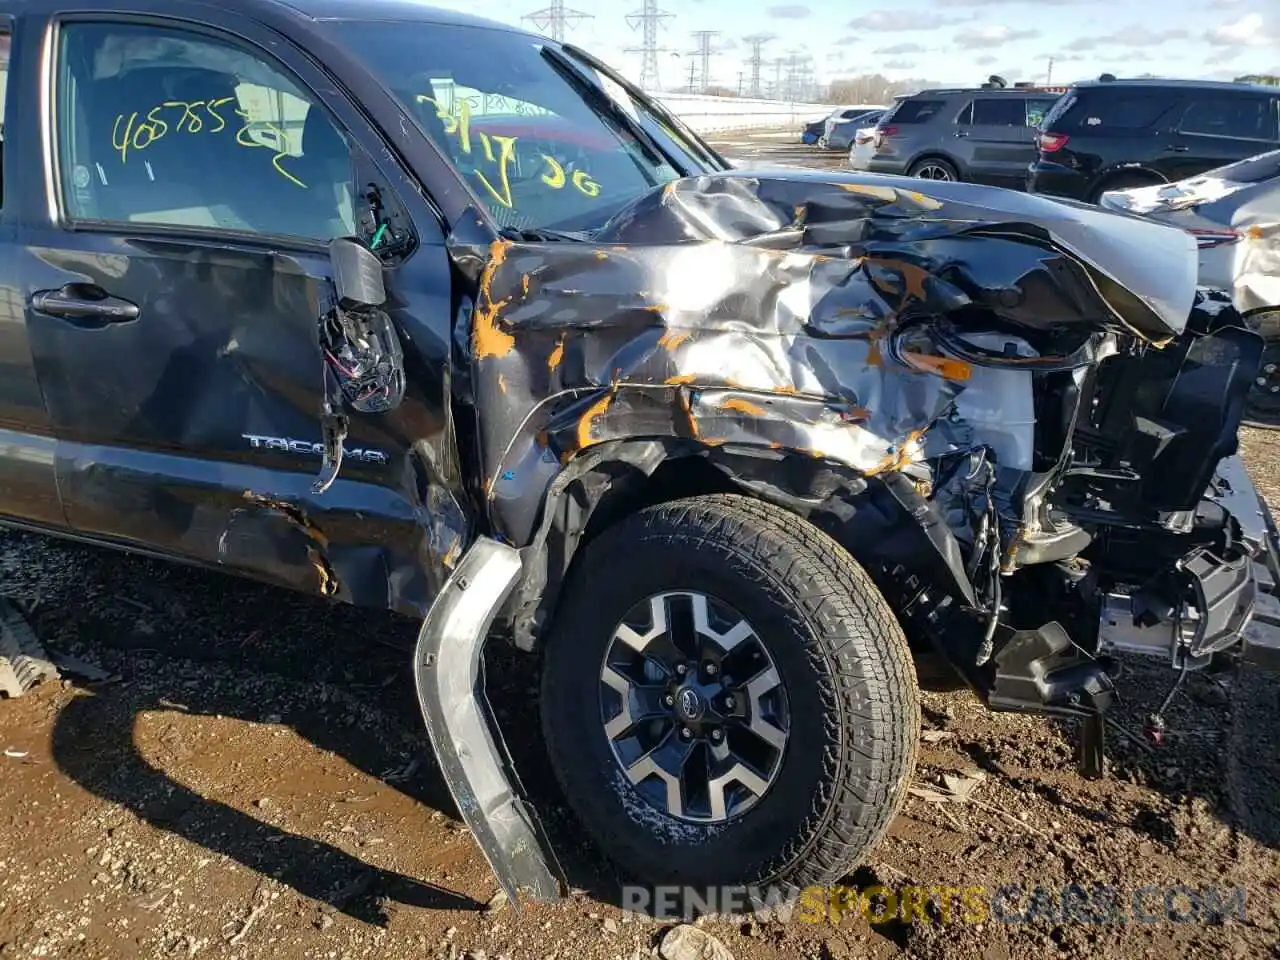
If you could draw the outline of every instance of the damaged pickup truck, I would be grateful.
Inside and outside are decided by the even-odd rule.
[[[1079,720],[1085,773],[1102,772],[1103,716],[1115,693],[1117,651],[1167,661],[1171,688],[1190,671],[1275,652],[1276,529],[1236,455],[1238,422],[1263,346],[1231,309],[1196,287],[1196,241],[1180,230],[1093,208],[979,186],[828,172],[736,171],[667,111],[581,49],[415,3],[348,0],[107,0],[75,14],[51,0],[0,3],[11,50],[4,156],[3,462],[5,523],[209,567],[424,620],[413,667],[428,734],[462,815],[507,891],[551,899],[561,890],[553,857],[484,703],[480,653],[491,636],[530,652],[553,769],[586,833],[636,881],[719,887],[772,884],[789,891],[838,879],[874,847],[904,799],[920,726],[912,647],[934,646],[992,709],[1049,713]]]

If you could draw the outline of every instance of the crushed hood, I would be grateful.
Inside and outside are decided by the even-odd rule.
[[[590,242],[497,242],[488,250],[471,329],[472,370],[491,508],[502,534],[524,543],[547,483],[578,452],[608,439],[673,436],[706,446],[756,447],[837,461],[867,475],[899,468],[917,454],[922,436],[964,388],[964,366],[936,356],[905,357],[885,349],[896,330],[943,320],[960,329],[1012,329],[1049,349],[1064,340],[1111,329],[1159,344],[1181,332],[1195,300],[1196,246],[1183,231],[1105,211],[989,187],[892,177],[789,172],[768,174],[730,173],[677,180],[640,198],[616,215]]]

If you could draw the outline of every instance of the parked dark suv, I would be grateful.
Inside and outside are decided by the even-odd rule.
[[[1038,134],[1038,156],[1026,172],[1027,191],[1097,203],[1103,191],[1178,180],[1280,147],[1280,89],[1246,84],[1200,81],[1154,80],[1103,80],[1075,84],[1044,118]]]
[[[879,122],[875,151],[868,168],[872,173],[901,174],[937,180],[962,180],[1022,189],[1027,168],[1036,155],[1036,127],[1065,89],[990,86],[981,88],[928,90],[900,98]]]

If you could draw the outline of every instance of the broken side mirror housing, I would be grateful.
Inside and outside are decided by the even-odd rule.
[[[338,238],[330,241],[329,252],[334,284],[338,298],[339,307],[343,309],[358,309],[362,307],[379,307],[386,301],[386,292],[383,280],[383,265],[378,256],[362,243],[350,238]]]
[[[323,457],[320,475],[311,489],[319,495],[335,482],[343,460],[343,444],[349,427],[346,410],[362,414],[385,414],[401,404],[406,387],[402,346],[391,318],[382,307],[387,299],[381,260],[362,242],[347,238],[334,239],[329,246],[333,288],[337,298],[319,320],[319,342],[323,355],[325,388],[321,422],[323,437]]]

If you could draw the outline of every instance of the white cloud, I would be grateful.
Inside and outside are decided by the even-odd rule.
[[[955,44],[962,49],[980,49],[1026,39],[1037,37],[1039,32],[1033,29],[1016,29],[1003,24],[989,24],[962,31],[955,36]]]
[[[1280,36],[1273,32],[1261,14],[1250,13],[1231,23],[1210,30],[1206,38],[1215,45],[1232,46],[1265,47],[1280,43]]]
[[[873,53],[877,55],[886,55],[893,56],[907,54],[917,54],[925,52],[925,48],[921,44],[906,42],[908,43],[900,43],[875,49]]]
[[[956,17],[948,15],[927,16],[920,13],[897,9],[882,9],[870,11],[849,21],[847,25],[850,29],[873,32],[911,32],[932,30],[944,26],[954,25],[968,21],[972,17]]]

